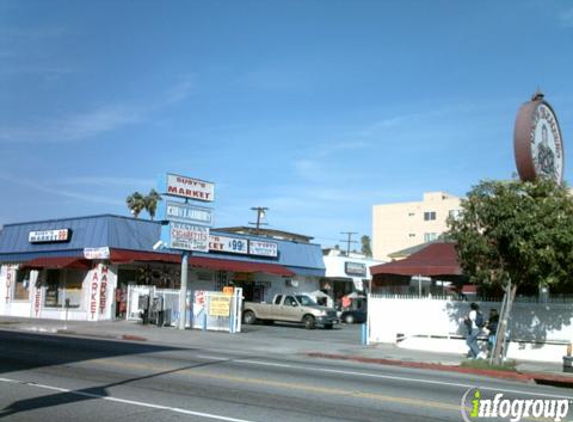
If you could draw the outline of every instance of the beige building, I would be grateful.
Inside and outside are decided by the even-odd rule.
[[[440,234],[444,233],[447,229],[446,221],[448,216],[457,214],[460,209],[460,198],[443,192],[428,192],[423,194],[423,201],[377,205],[373,205],[373,227],[372,246],[373,258],[377,260],[390,260],[389,254],[404,249],[437,239]]]

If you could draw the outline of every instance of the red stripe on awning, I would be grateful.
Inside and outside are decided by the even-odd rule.
[[[189,264],[194,267],[205,268],[214,270],[253,273],[264,273],[287,277],[291,277],[296,274],[282,265],[265,263],[240,261],[224,259],[219,259],[191,256],[189,259]]]
[[[38,269],[45,268],[52,268],[61,269],[65,268],[82,269],[91,269],[93,264],[89,261],[82,258],[74,257],[44,257],[42,258],[38,258],[27,261],[23,265],[24,268],[34,268]]]
[[[181,255],[176,254],[172,254],[152,252],[135,251],[131,250],[111,249],[110,252],[110,259],[112,263],[128,263],[136,261],[149,262],[156,262],[181,263]]]

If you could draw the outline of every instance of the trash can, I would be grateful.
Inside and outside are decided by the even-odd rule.
[[[563,372],[572,373],[573,373],[573,356],[563,356]]]

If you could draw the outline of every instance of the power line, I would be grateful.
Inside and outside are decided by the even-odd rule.
[[[268,224],[261,221],[265,218],[266,214],[266,212],[270,209],[267,207],[253,207],[250,209],[257,212],[257,219],[256,223],[252,222],[247,223],[256,226],[256,234],[258,235],[260,232],[260,226],[263,225],[268,225]]]
[[[353,235],[358,234],[357,232],[341,232],[341,234],[346,235],[347,235],[347,240],[339,240],[339,241],[347,244],[347,256],[350,252],[350,245],[353,243],[358,243],[357,241],[353,241],[352,238]]]

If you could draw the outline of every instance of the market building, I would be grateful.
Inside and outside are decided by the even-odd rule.
[[[180,287],[181,251],[160,249],[161,223],[152,221],[112,215],[99,215],[87,217],[58,219],[5,225],[0,233],[0,315],[21,317],[97,321],[126,317],[138,311],[138,303],[130,302],[129,289],[136,286],[151,286],[177,295]],[[245,300],[269,301],[275,293],[317,291],[325,271],[320,246],[309,242],[298,242],[261,235],[233,233],[213,229],[209,235],[209,253],[191,252],[189,259],[188,290],[221,290],[226,286],[242,287]]]

